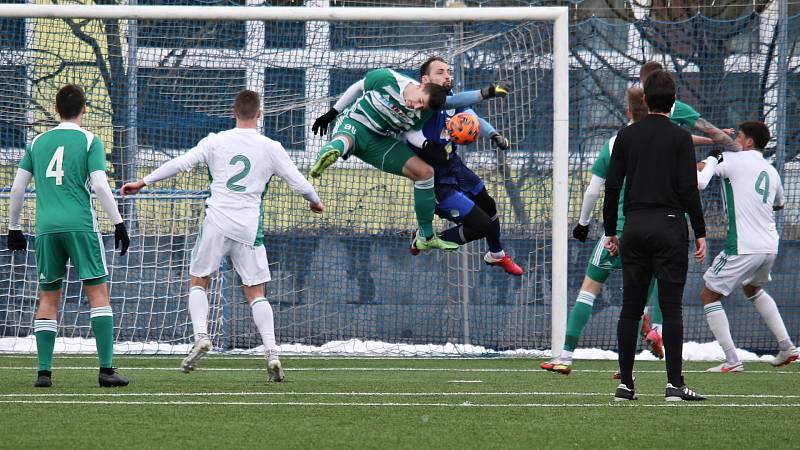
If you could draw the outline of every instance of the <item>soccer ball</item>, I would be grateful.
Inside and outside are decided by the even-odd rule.
[[[455,115],[448,121],[447,128],[451,141],[456,144],[460,145],[464,145],[472,143],[478,138],[480,131],[480,125],[477,116],[464,112]]]

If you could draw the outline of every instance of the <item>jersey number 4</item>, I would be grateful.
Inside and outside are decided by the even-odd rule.
[[[45,173],[46,178],[55,178],[55,185],[62,185],[64,173],[63,168],[63,161],[64,147],[62,146],[58,146],[52,158],[49,163]]]
[[[755,190],[758,194],[762,195],[762,202],[766,204],[769,196],[769,177],[767,171],[762,171],[759,175],[756,181],[755,186]]]
[[[236,155],[230,160],[229,165],[235,166],[242,162],[243,168],[231,177],[226,184],[227,188],[235,192],[245,192],[246,187],[236,184],[238,182],[246,177],[251,169],[251,164],[248,158],[242,155]]]

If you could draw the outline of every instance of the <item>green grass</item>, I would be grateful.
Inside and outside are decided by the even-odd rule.
[[[463,359],[451,360],[283,358],[287,376],[285,383],[266,383],[262,358],[208,356],[197,371],[188,375],[178,372],[179,357],[118,357],[115,362],[131,380],[130,387],[111,390],[97,387],[94,357],[56,357],[52,389],[33,389],[36,361],[32,356],[0,356],[0,436],[0,447],[7,448],[349,448],[714,448],[797,448],[790,440],[800,406],[800,363],[779,370],[762,363],[746,363],[746,372],[738,374],[701,373],[710,363],[686,363],[688,385],[711,398],[705,403],[668,405],[663,401],[663,363],[637,362],[637,391],[641,400],[630,404],[616,404],[612,401],[614,361],[578,361],[571,376],[539,371],[538,362],[525,359]],[[477,381],[481,383],[458,383],[453,381]]]

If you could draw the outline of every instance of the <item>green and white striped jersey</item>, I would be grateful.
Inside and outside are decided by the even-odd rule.
[[[61,232],[95,232],[99,231],[90,193],[90,174],[95,171],[105,171],[105,152],[103,144],[97,136],[73,123],[65,122],[52,129],[36,136],[27,147],[19,167],[33,174],[36,190],[36,235]]]
[[[411,130],[419,130],[434,113],[430,110],[415,110],[406,106],[402,91],[410,84],[419,84],[418,82],[391,69],[376,69],[367,73],[364,79],[364,92],[352,105],[343,112],[345,116],[357,121],[376,134],[384,136],[393,136]]]
[[[723,152],[723,162],[715,166],[714,173],[722,179],[723,198],[728,220],[728,232],[724,252],[729,255],[746,254],[774,254],[778,252],[779,239],[774,218],[773,206],[783,206],[785,201],[782,184],[777,170],[764,159],[760,151]]]

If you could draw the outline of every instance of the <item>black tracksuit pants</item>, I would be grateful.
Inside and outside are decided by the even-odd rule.
[[[664,320],[662,332],[665,350],[667,381],[677,387],[682,386],[682,347],[683,343],[682,298],[688,267],[688,234],[687,223],[683,213],[661,209],[632,210],[627,216],[620,246],[623,276],[623,304],[618,323],[619,364],[622,382],[633,389],[633,367],[638,338],[638,324],[646,305],[649,285],[652,277],[658,278],[659,302]]]

